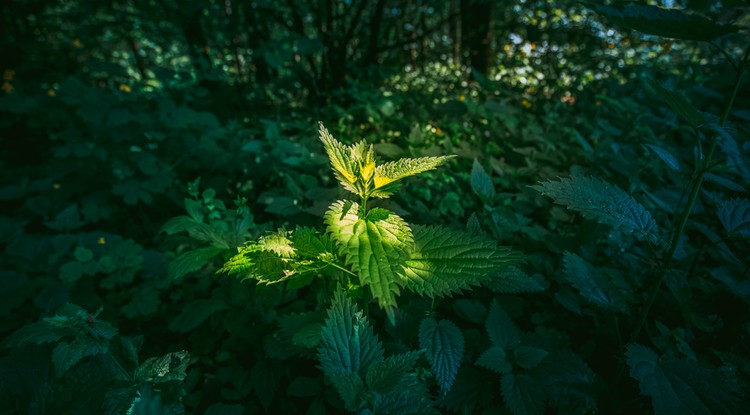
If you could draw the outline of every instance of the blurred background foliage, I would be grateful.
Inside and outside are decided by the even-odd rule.
[[[561,251],[609,235],[593,225],[574,236],[561,234],[574,220],[569,212],[553,206],[551,219],[529,184],[578,171],[594,172],[632,192],[666,181],[667,174],[653,174],[654,158],[643,158],[642,142],[668,140],[675,149],[688,141],[688,132],[646,84],[648,76],[686,94],[703,111],[719,114],[735,78],[721,51],[737,56],[746,47],[749,19],[745,0],[649,1],[659,6],[686,8],[743,29],[714,43],[687,42],[620,30],[574,0],[194,0],[5,0],[0,7],[2,54],[0,216],[0,338],[73,302],[118,327],[124,350],[139,348],[142,359],[188,350],[192,362],[183,376],[185,396],[173,391],[164,409],[181,398],[189,413],[298,412],[321,413],[332,409],[310,355],[283,337],[289,325],[309,323],[306,312],[318,306],[315,290],[290,291],[278,286],[261,288],[213,275],[217,266],[234,248],[266,231],[290,223],[313,226],[338,193],[315,133],[319,119],[344,143],[367,139],[386,158],[454,153],[462,157],[451,168],[423,175],[388,204],[411,221],[464,226],[473,213],[493,237],[526,251],[534,259],[527,272],[554,289]],[[121,408],[100,398],[82,404],[71,379],[61,383],[48,358],[50,350],[44,346],[2,352],[2,413],[32,406],[32,413],[75,413],[82,408]],[[511,315],[526,329],[552,326],[573,336],[572,345],[607,382],[614,376],[596,344],[614,346],[612,332],[592,335],[556,316],[561,304],[571,308],[571,289],[510,302]],[[472,159],[487,167],[498,191],[492,202],[478,198],[469,187]],[[730,118],[744,135],[750,119],[750,89],[745,80]],[[133,375],[127,390],[150,396],[160,383]],[[161,230],[164,223],[186,211],[199,226]],[[678,201],[680,192],[656,191],[648,206]],[[747,183],[716,183],[721,190],[747,191]],[[111,388],[120,381],[115,375],[85,389]],[[416,301],[405,309],[423,313],[429,306]],[[624,241],[596,248],[612,254]],[[298,368],[272,359],[307,362]],[[685,342],[682,332],[662,341]],[[138,358],[126,360],[137,373]],[[23,367],[35,361],[33,374]],[[443,313],[462,315],[448,306]],[[74,376],[87,377],[84,366]],[[86,317],[76,310],[69,319]]]

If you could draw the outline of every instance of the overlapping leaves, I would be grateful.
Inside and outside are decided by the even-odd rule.
[[[372,197],[379,198],[387,198],[397,190],[399,180],[427,171],[435,169],[455,156],[406,158],[376,166],[373,145],[367,145],[364,141],[347,146],[335,139],[321,123],[319,133],[335,175],[343,187],[349,191],[365,199]]]

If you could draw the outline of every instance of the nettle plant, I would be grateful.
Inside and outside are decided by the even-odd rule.
[[[451,388],[463,356],[464,339],[461,331],[453,322],[426,317],[421,323],[418,338],[421,350],[384,357],[384,351],[371,326],[369,305],[372,300],[384,311],[390,324],[397,325],[397,298],[403,288],[430,298],[446,297],[485,283],[491,283],[495,292],[521,292],[526,287],[536,288],[536,282],[522,274],[507,271],[522,261],[522,255],[489,239],[479,232],[456,230],[438,225],[410,225],[395,213],[384,208],[367,206],[374,199],[385,199],[397,192],[401,179],[434,169],[450,160],[455,156],[408,158],[378,164],[372,146],[363,141],[347,146],[337,140],[320,124],[320,136],[335,175],[342,187],[356,196],[356,200],[337,200],[324,215],[325,233],[305,227],[271,233],[243,246],[219,271],[257,280],[261,284],[287,283],[290,288],[310,285],[314,278],[324,278],[328,297],[333,296],[326,323],[304,327],[298,335],[308,339],[304,344],[317,348],[321,368],[338,391],[347,409],[353,411],[371,410],[375,412],[424,413],[431,400],[428,387],[415,376],[414,367],[420,355],[424,354],[443,393]],[[354,303],[361,299],[361,308]]]
[[[665,140],[658,143],[643,142],[643,147],[663,164],[666,179],[662,190],[644,191],[656,209],[644,206],[625,190],[604,180],[579,174],[557,180],[544,181],[532,187],[561,205],[637,239],[639,243],[621,244],[616,256],[608,259],[618,267],[605,268],[593,264],[594,258],[582,256],[604,243],[596,240],[577,253],[565,251],[562,260],[562,272],[567,282],[594,306],[611,314],[620,350],[625,352],[611,386],[613,398],[622,391],[619,384],[627,365],[631,377],[638,381],[641,394],[650,397],[655,414],[692,413],[747,413],[740,403],[746,395],[746,386],[740,382],[749,362],[738,338],[747,335],[747,326],[724,330],[746,317],[747,312],[725,311],[719,301],[729,301],[720,295],[725,290],[747,302],[747,276],[749,272],[747,238],[750,233],[750,201],[747,197],[750,166],[742,130],[731,122],[730,115],[745,73],[750,67],[750,46],[736,59],[712,42],[716,37],[736,32],[737,27],[719,24],[699,16],[650,6],[630,5],[608,6],[592,5],[595,10],[621,26],[657,36],[711,42],[727,59],[735,71],[733,89],[719,116],[699,111],[681,94],[654,80],[649,80],[650,86],[682,120],[693,144],[692,152],[679,152],[679,145]],[[709,333],[718,341],[707,348],[691,337],[695,331]],[[619,324],[621,316],[631,335],[623,339]],[[657,351],[644,345],[644,329]],[[661,318],[683,326],[673,329],[662,323]],[[660,199],[671,194],[676,205]],[[711,214],[697,217],[698,208]],[[661,314],[656,318],[653,308],[658,307]],[[731,341],[718,340],[729,334]],[[566,308],[575,309],[568,300]],[[649,188],[641,183],[633,187]]]

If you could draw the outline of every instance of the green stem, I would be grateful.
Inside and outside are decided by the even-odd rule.
[[[647,301],[646,306],[642,312],[638,322],[630,338],[630,343],[635,342],[643,327],[666,276],[672,261],[680,239],[683,233],[693,207],[701,189],[704,179],[704,175],[707,171],[705,167],[710,165],[715,150],[718,143],[718,136],[714,135],[708,152],[704,160],[699,162],[695,169],[691,183],[691,191],[686,205],[680,216],[671,240],[669,248],[659,268],[660,275],[656,285],[652,291]],[[742,66],[738,70],[732,93],[720,119],[719,126],[723,126],[735,101],[741,82],[748,59],[744,58]]]

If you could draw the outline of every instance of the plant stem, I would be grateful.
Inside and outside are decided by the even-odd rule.
[[[671,240],[669,248],[659,268],[660,275],[658,280],[647,301],[646,306],[642,312],[638,322],[630,338],[631,343],[635,342],[643,327],[647,319],[653,304],[665,279],[672,262],[675,252],[703,183],[704,179],[704,175],[707,171],[706,167],[710,165],[719,137],[715,134],[708,152],[703,160],[699,162],[694,171],[691,186],[691,191],[686,205],[681,214]],[[733,90],[730,98],[724,110],[720,119],[719,126],[723,126],[727,118],[735,100],[738,92],[747,62],[747,56],[743,60],[742,65],[737,72]]]

